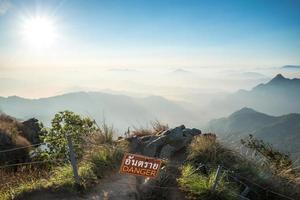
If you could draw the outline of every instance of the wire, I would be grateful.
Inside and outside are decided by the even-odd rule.
[[[46,144],[44,142],[43,143],[39,143],[25,146],[13,148],[12,149],[8,149],[0,151],[0,153],[3,153],[17,150],[22,149],[28,148],[29,147],[38,146],[42,144]]]
[[[296,200],[292,198],[283,194],[279,193],[276,192],[271,190],[266,187],[264,187],[257,183],[245,177],[235,173],[234,171],[230,169],[226,168],[227,170],[231,170],[229,172],[231,171],[231,173],[234,173],[238,176],[246,180],[252,184],[255,185],[260,188],[266,191],[266,192],[270,192],[272,193],[280,196],[291,200]],[[239,180],[237,180],[240,182],[243,182]],[[246,185],[245,182],[244,184]]]
[[[57,141],[64,140],[64,138],[60,138],[58,139],[48,140],[50,141],[35,144],[29,145],[26,146],[13,148],[0,151],[0,153],[3,153],[17,150],[22,149],[28,148],[29,147],[38,146],[43,144],[47,144],[47,142]]]
[[[1,169],[9,167],[24,165],[36,164],[50,162],[54,162],[58,163],[60,161],[66,161],[63,159],[55,159],[57,160],[53,160],[37,161],[29,162],[19,163],[6,165],[0,166],[0,170]]]

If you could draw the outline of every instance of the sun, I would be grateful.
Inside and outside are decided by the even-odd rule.
[[[23,20],[22,31],[22,35],[24,40],[31,46],[41,48],[48,47],[52,45],[55,41],[57,38],[57,34],[56,27],[54,22],[51,18],[43,16],[36,16],[34,17],[30,17]]]

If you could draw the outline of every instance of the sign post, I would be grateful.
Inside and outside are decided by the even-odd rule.
[[[123,158],[123,160],[120,169],[120,173],[146,177],[150,178],[154,178],[158,175],[161,165],[162,160],[154,158],[143,156],[142,155],[132,154],[126,153]]]

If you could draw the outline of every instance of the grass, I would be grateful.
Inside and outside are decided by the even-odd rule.
[[[73,193],[77,193],[78,189],[74,179],[72,168],[70,164],[63,164],[63,165],[42,170],[35,166],[27,169],[24,168],[18,172],[9,172],[1,171],[1,182],[5,183],[4,177],[5,175],[7,180],[18,180],[0,187],[0,200],[13,199],[19,199],[35,191],[41,191],[45,190],[49,191],[60,191]],[[78,170],[81,181],[81,189],[84,191],[88,189],[92,185],[98,182],[109,171],[116,169],[121,161],[123,153],[126,149],[126,144],[119,145],[102,146],[96,147],[82,160],[78,163]]]
[[[190,189],[196,194],[203,193],[204,183],[209,185],[209,182],[205,182],[203,178],[196,183],[193,177],[186,177],[186,173],[190,171],[192,166],[194,168],[201,163],[204,163],[209,169],[213,169],[215,166],[220,165],[227,169],[233,170],[235,172],[233,176],[239,177],[239,180],[250,186],[252,191],[250,195],[251,199],[266,199],[266,191],[255,184],[261,185],[264,188],[298,199],[300,198],[299,174],[293,174],[294,178],[284,177],[272,172],[272,168],[247,159],[236,152],[222,145],[216,138],[209,135],[202,135],[194,138],[188,149],[187,163],[192,165],[182,169],[182,176],[180,180],[182,184],[190,185]],[[196,175],[197,179],[207,175],[209,181],[209,174],[205,173]],[[277,197],[272,196],[273,199],[281,199]]]
[[[158,134],[164,131],[169,129],[168,125],[166,124],[164,124],[158,121],[153,121],[149,124],[151,124],[151,128],[139,127],[140,128],[134,127],[134,129],[130,134],[131,137],[136,136],[136,137],[140,137],[154,135]]]
[[[227,176],[226,172],[222,172],[217,186],[215,191],[212,191],[212,189],[216,175],[216,170],[212,170],[207,176],[195,172],[195,168],[190,164],[182,166],[182,176],[177,180],[182,189],[186,191],[189,195],[190,199],[194,199],[213,200],[217,199],[228,200],[239,199],[238,192],[238,187],[235,183],[227,181]]]

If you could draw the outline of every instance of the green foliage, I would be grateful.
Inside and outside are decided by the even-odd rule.
[[[264,159],[266,165],[273,168],[275,174],[278,174],[284,171],[291,169],[292,163],[293,163],[289,156],[289,155],[283,153],[273,148],[271,144],[266,143],[262,140],[259,140],[252,135],[249,135],[249,137],[241,140],[241,143],[247,147],[254,150],[266,159]],[[290,170],[291,173],[293,173],[293,170]]]
[[[220,199],[225,200],[229,200],[238,199],[238,186],[233,183],[227,181],[227,175],[224,171],[222,173],[215,191],[212,193],[212,189],[216,175],[216,171],[214,170],[210,172],[208,176],[203,175],[195,173],[195,169],[192,165],[188,164],[183,166],[182,171],[182,176],[177,180],[182,189],[187,191],[189,193],[191,198],[210,200]]]
[[[94,121],[86,117],[82,117],[70,111],[64,111],[56,114],[51,124],[52,126],[50,130],[46,134],[41,137],[44,142],[47,143],[47,151],[46,151],[48,155],[43,155],[44,157],[57,158],[55,159],[68,157],[66,136],[69,135],[73,143],[74,150],[78,158],[82,157],[83,153],[83,147],[85,139],[83,138],[91,136],[97,129]]]
[[[103,178],[106,172],[110,170],[116,169],[119,165],[121,161],[124,154],[124,150],[121,148],[115,146],[111,146],[109,147],[102,147],[94,150],[91,156],[91,164],[92,170],[98,178]]]
[[[19,178],[18,182],[14,182],[11,184],[3,185],[6,187],[0,187],[0,199],[7,200],[15,198],[21,199],[32,192],[45,190],[52,191],[50,190],[69,192],[73,193],[78,191],[75,182],[71,165],[69,164],[65,164],[63,165],[54,167],[47,169],[42,170],[38,168],[34,171],[28,171],[28,173],[21,172],[13,173],[13,178]],[[104,177],[104,175],[116,169],[119,165],[123,156],[123,152],[125,151],[125,146],[114,146],[110,146],[93,148],[91,152],[87,152],[86,159],[78,163],[78,170],[81,183],[84,189],[89,189],[91,185],[95,184],[97,180]],[[11,175],[6,173],[2,174],[0,172],[1,178],[6,175],[8,176],[7,179],[10,180],[9,176]]]

